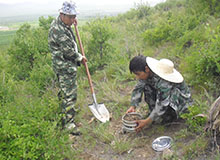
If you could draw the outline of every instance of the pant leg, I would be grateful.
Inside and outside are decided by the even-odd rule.
[[[168,106],[167,107],[167,108],[165,112],[161,117],[161,124],[171,123],[172,122],[176,120],[177,120],[177,116],[176,112],[172,107]]]
[[[77,98],[77,85],[76,76],[76,72],[75,72],[72,74],[66,73],[58,74],[58,79],[60,90],[59,94],[59,98],[62,99],[62,103],[61,105],[62,111],[64,114],[62,122],[63,126],[64,125],[69,122],[73,120],[75,112],[75,106],[74,108]]]

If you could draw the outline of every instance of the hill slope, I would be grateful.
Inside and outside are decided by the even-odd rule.
[[[60,124],[61,115],[57,96],[58,90],[56,79],[51,66],[51,55],[48,48],[47,39],[49,25],[53,18],[51,17],[39,19],[39,27],[34,28],[27,24],[22,25],[17,32],[11,45],[7,51],[1,51],[0,58],[0,104],[1,108],[0,115],[0,159],[99,159],[114,160],[127,159],[158,159],[162,158],[162,153],[152,151],[151,144],[156,137],[164,135],[171,136],[174,140],[172,148],[173,159],[199,159],[203,158],[214,159],[219,159],[219,155],[210,151],[209,137],[202,131],[206,120],[203,116],[194,117],[198,114],[206,114],[209,107],[213,101],[219,94],[220,57],[219,53],[220,39],[219,2],[206,0],[169,0],[152,8],[143,3],[123,14],[113,17],[98,18],[85,24],[79,28],[92,77],[98,103],[103,102],[111,113],[111,121],[103,124],[95,120],[88,107],[92,100],[83,65],[78,70],[78,98],[76,106],[77,110],[76,121],[83,135],[76,137],[69,137],[67,133],[61,129]],[[150,126],[139,133],[129,133],[123,134],[121,119],[130,104],[130,96],[136,81],[133,75],[129,73],[128,65],[131,58],[139,54],[150,56],[158,59],[166,57],[174,61],[176,68],[181,71],[186,81],[190,86],[193,93],[194,105],[189,109],[189,113],[183,116],[184,120],[163,126],[159,125]],[[146,116],[148,108],[143,101],[137,111]],[[105,46],[100,49],[100,45]]]

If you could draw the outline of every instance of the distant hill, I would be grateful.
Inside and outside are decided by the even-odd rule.
[[[1,4],[0,2],[0,26],[7,26],[14,23],[36,21],[41,16],[57,16],[59,7],[53,6],[55,5],[50,6],[46,6],[47,8],[46,10],[45,6],[43,6],[39,5],[36,9],[31,3],[25,4],[19,4],[11,5]],[[93,7],[86,6],[82,7],[84,8],[83,10],[79,10],[80,14],[78,15],[79,19],[87,19],[92,17],[101,16],[114,16],[120,13],[121,13],[125,12],[131,8],[133,7],[129,6],[117,6],[117,8],[113,6],[113,7],[107,6],[109,7],[103,6],[99,6]],[[54,8],[58,8],[55,11]]]
[[[9,4],[4,4],[0,3],[0,17],[10,17],[14,16],[33,15],[37,15],[41,14],[46,15],[54,14],[58,13],[59,8],[60,10],[61,4],[59,3],[55,2],[51,4],[39,4],[29,3]],[[78,11],[84,15],[86,14],[88,15],[96,13],[100,13],[104,12],[109,13],[109,12],[113,13],[118,12],[125,12],[127,11],[134,6],[130,4],[124,5],[117,4],[111,5],[100,5],[96,4],[88,5],[90,4],[85,4],[78,7]]]
[[[55,16],[58,14],[58,11],[61,6],[62,3],[59,1],[55,1],[51,3],[45,1],[45,3],[32,2],[28,2],[16,4],[6,4],[0,3],[0,27],[2,24],[2,26],[10,24],[16,22],[36,21],[41,16],[46,16],[50,15]],[[109,4],[110,5],[96,4],[91,3],[93,2],[90,2],[86,3],[79,3],[78,6],[78,10],[80,13],[78,17],[80,18],[78,19],[88,19],[89,17],[102,16],[114,16],[120,13],[123,13],[135,7],[135,3],[133,2],[134,3],[129,2],[125,4],[121,3]],[[166,0],[148,0],[150,6],[154,6],[156,4],[160,2],[164,2]]]

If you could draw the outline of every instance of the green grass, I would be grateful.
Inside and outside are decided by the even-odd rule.
[[[21,27],[19,26],[21,26],[26,23],[27,23],[33,27],[38,27],[39,25],[38,19],[37,21],[31,21],[23,22],[19,22],[13,23],[7,26],[11,29],[17,29]]]
[[[8,28],[12,30],[6,31],[0,31],[0,47],[7,46],[11,43],[16,32],[16,28],[17,29],[22,25],[25,23],[27,23],[31,25],[33,27],[38,27],[39,23],[38,25],[38,21],[33,21],[29,22],[15,22],[7,25],[7,27],[10,27]],[[87,24],[85,23],[89,21],[85,20],[79,20],[79,26],[81,26],[85,24]]]
[[[16,30],[11,30],[13,31],[0,31],[0,45],[1,47],[5,45],[9,45],[11,43],[16,32]]]
[[[136,19],[120,20],[116,21],[113,25],[114,29],[118,31],[117,37],[112,42],[121,58],[114,58],[111,63],[102,70],[97,70],[92,76],[94,87],[98,103],[103,102],[108,109],[111,115],[111,121],[107,123],[103,124],[96,120],[88,108],[88,104],[92,103],[92,98],[89,87],[83,64],[78,71],[78,98],[76,106],[77,110],[76,121],[82,134],[81,136],[75,137],[69,142],[67,133],[61,131],[55,127],[58,122],[59,103],[57,97],[57,89],[54,82],[44,90],[40,85],[35,84],[38,80],[46,83],[44,74],[44,70],[49,72],[49,65],[43,67],[44,63],[38,61],[34,67],[37,71],[33,70],[30,79],[26,81],[15,81],[10,73],[7,73],[7,68],[13,67],[8,63],[11,58],[3,48],[9,45],[15,35],[15,31],[0,31],[0,97],[3,99],[0,114],[0,118],[4,123],[4,131],[0,125],[2,133],[8,138],[3,137],[5,147],[1,144],[3,149],[0,155],[0,160],[7,156],[8,152],[14,151],[16,155],[23,154],[23,158],[28,159],[26,154],[32,152],[32,160],[34,155],[39,156],[35,159],[41,159],[45,152],[45,159],[57,159],[52,156],[56,156],[60,159],[67,159],[72,154],[75,156],[70,159],[153,159],[150,157],[155,157],[159,159],[159,154],[153,151],[151,147],[152,141],[157,137],[163,135],[171,135],[174,140],[174,146],[171,148],[174,152],[174,159],[194,159],[200,156],[206,155],[209,137],[202,133],[194,132],[188,128],[192,125],[199,129],[204,127],[199,126],[191,116],[186,124],[177,123],[173,126],[152,126],[144,130],[137,134],[133,133],[122,134],[121,129],[122,125],[121,118],[124,115],[130,104],[130,98],[131,92],[135,85],[134,75],[130,74],[128,66],[130,58],[138,54],[142,54],[159,58],[167,57],[175,61],[175,47],[176,43],[169,41],[157,46],[151,46],[142,41],[141,32],[153,26],[146,26],[150,23],[145,19],[140,22]],[[205,113],[210,105],[207,101],[212,102],[214,98],[200,91],[198,95],[193,94],[194,100],[198,105],[201,113]],[[136,110],[146,116],[147,107],[145,103],[141,103],[142,107]],[[18,22],[7,26],[11,29],[18,28],[24,23]],[[86,25],[87,20],[79,20],[79,26]],[[31,26],[35,27],[39,26],[37,22],[28,22]],[[151,18],[152,22],[164,17],[154,14],[159,18]],[[32,150],[28,153],[26,146],[30,146]],[[43,150],[41,153],[38,148]],[[70,147],[71,142],[71,149],[65,147]],[[197,110],[193,109],[194,113]]]

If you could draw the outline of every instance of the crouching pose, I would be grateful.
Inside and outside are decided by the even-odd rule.
[[[149,110],[149,114],[147,118],[142,120],[137,120],[137,124],[136,131],[140,131],[143,127],[149,125],[153,122],[158,122],[163,124],[171,122],[178,119],[181,113],[185,112],[187,110],[188,106],[192,104],[191,94],[189,89],[184,81],[183,77],[174,67],[173,62],[167,59],[156,60],[156,59],[140,55],[133,58],[130,62],[129,68],[131,73],[135,74],[137,79],[139,80],[132,93],[131,98],[131,105],[129,109],[128,109],[126,113],[135,112],[136,109],[141,101],[143,94],[145,102],[148,104]]]

